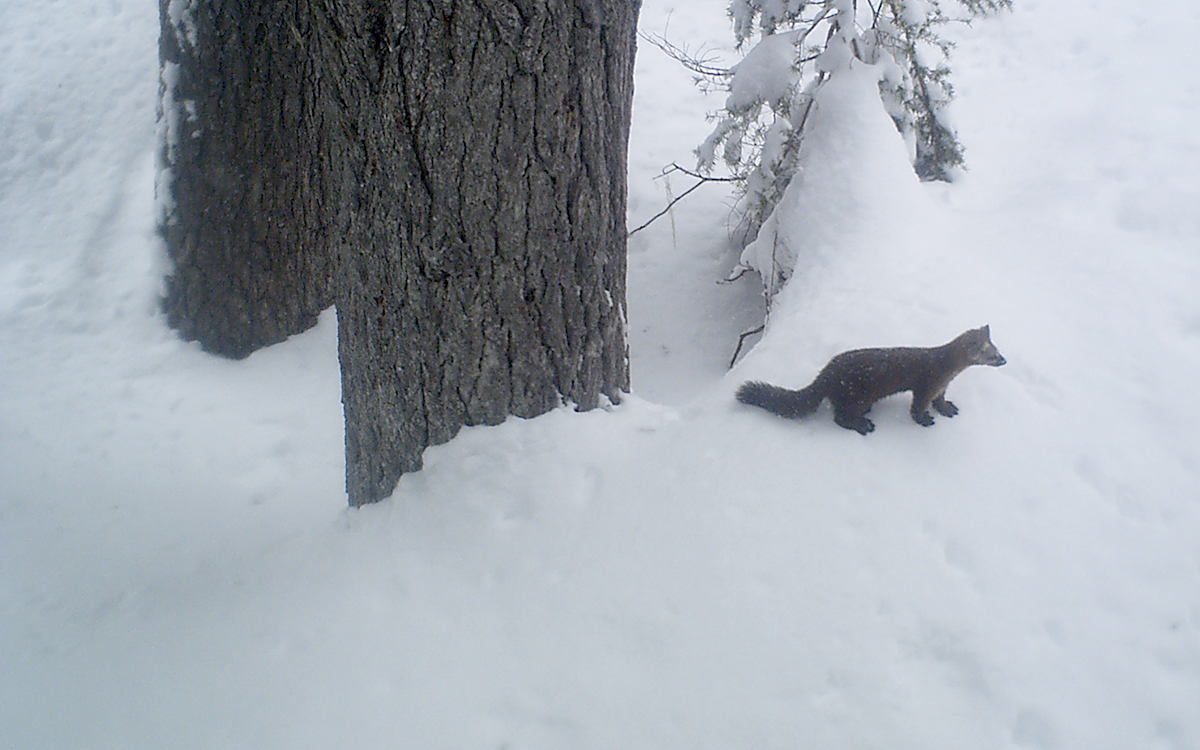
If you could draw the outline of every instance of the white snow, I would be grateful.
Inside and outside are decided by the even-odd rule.
[[[846,279],[847,299],[857,306],[865,283],[872,288],[864,274],[874,274],[884,258],[899,255],[910,261],[917,251],[901,245],[896,238],[922,235],[921,226],[897,227],[896,222],[929,216],[932,210],[908,161],[908,148],[881,104],[878,92],[879,68],[849,60],[817,90],[796,172],[776,207],[760,229],[757,238],[741,253],[740,264],[759,271],[774,297],[779,274],[809,277],[823,268],[852,269],[849,256],[861,257],[867,266],[855,269]],[[808,280],[785,288],[800,287],[801,305],[830,292],[826,281]],[[903,289],[901,296],[911,299],[913,289]],[[777,299],[772,309],[779,315],[780,305]]]
[[[1200,77],[1188,43],[1200,33],[1200,6],[1185,0],[1154,0],[1136,9],[1081,0],[1018,0],[1013,13],[959,32],[953,109],[971,169],[955,186],[919,184],[904,167],[904,144],[849,77],[830,91],[847,117],[807,173],[840,210],[801,228],[796,277],[776,300],[768,333],[730,374],[724,370],[738,334],[761,318],[758,279],[716,285],[738,258],[725,239],[730,194],[706,185],[630,241],[629,326],[635,394],[617,408],[474,428],[427,453],[425,471],[404,476],[389,501],[353,512],[345,507],[335,321],[330,311],[312,331],[235,363],[212,358],[173,338],[155,309],[163,265],[153,231],[157,10],[153,4],[83,0],[0,5],[0,746],[19,748],[1079,748],[1200,748],[1200,232]],[[834,352],[861,345],[934,345],[987,322],[1008,366],[967,370],[949,389],[962,414],[922,429],[899,397],[877,404],[868,438],[834,426],[827,410],[795,423],[735,405],[731,392],[747,377],[802,386]],[[705,138],[707,101],[675,63],[645,44],[640,52],[630,162],[630,226],[637,226],[691,183],[655,177]],[[717,50],[733,47],[723,2],[646,0],[642,28]]]
[[[792,69],[795,64],[798,53],[796,46],[801,30],[793,30],[764,37],[735,65],[730,67],[731,79],[731,89],[725,104],[726,108],[733,111],[750,107],[765,102],[774,102],[788,98]]]

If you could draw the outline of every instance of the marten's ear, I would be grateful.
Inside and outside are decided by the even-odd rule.
[[[984,333],[990,337],[990,325],[986,324],[981,329]]]

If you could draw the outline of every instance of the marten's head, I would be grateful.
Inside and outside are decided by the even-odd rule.
[[[989,326],[985,325],[981,328],[969,330],[959,337],[959,341],[964,350],[969,364],[974,365],[1000,366],[1006,364],[1006,360],[991,341]]]

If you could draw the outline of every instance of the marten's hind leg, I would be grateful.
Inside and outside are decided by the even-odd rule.
[[[849,403],[834,402],[834,422],[844,428],[853,430],[865,436],[876,428],[874,423],[864,415],[870,411],[871,404]]]

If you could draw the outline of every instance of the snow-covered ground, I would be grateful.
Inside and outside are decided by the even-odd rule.
[[[345,507],[335,320],[239,363],[214,359],[171,337],[155,308],[162,268],[152,229],[157,18],[154,3],[64,1],[0,5],[0,748],[1079,748],[1200,749],[1200,72],[1191,47],[1200,33],[1200,6],[1188,0],[1017,0],[1014,12],[957,33],[955,117],[971,171],[954,186],[917,184],[864,76],[847,76],[828,92],[821,149],[808,171],[810,200],[828,209],[804,231],[805,255],[761,342],[727,374],[736,335],[762,316],[756,279],[716,285],[738,258],[726,241],[727,191],[706,185],[631,241],[629,289],[634,395],[618,408],[475,428],[428,452],[425,471],[403,477],[392,499],[354,512]],[[731,393],[747,377],[803,386],[832,353],[861,345],[934,345],[987,322],[1008,366],[968,370],[949,389],[963,413],[926,430],[910,421],[904,397],[875,407],[876,432],[866,438],[833,425],[828,410],[794,423],[734,404]],[[691,184],[686,178],[654,179],[672,160],[687,166],[718,102],[691,88],[689,75],[652,46],[641,47],[630,158],[630,226],[639,225]],[[641,27],[735,59],[721,1],[646,0]]]

